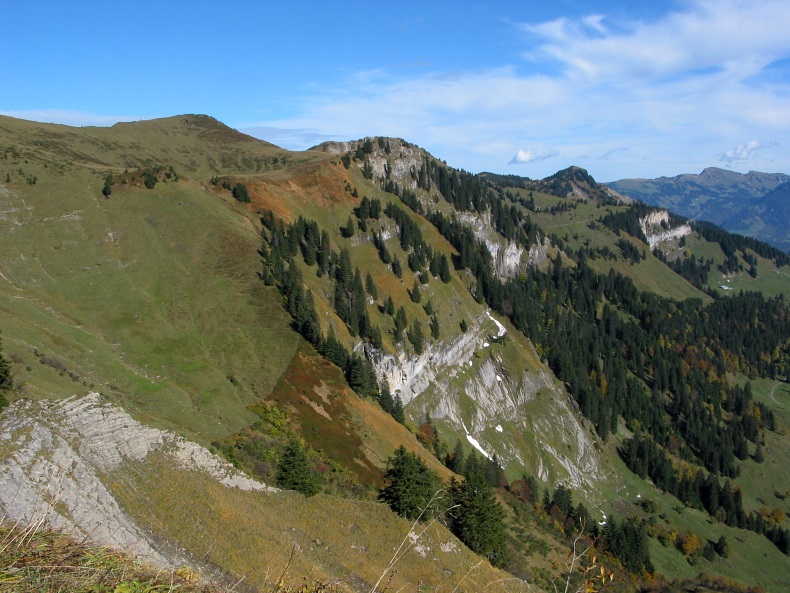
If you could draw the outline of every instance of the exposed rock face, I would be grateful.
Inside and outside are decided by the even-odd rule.
[[[476,319],[466,332],[459,335],[449,343],[441,342],[430,347],[420,356],[411,356],[404,352],[394,356],[376,351],[368,351],[379,377],[387,381],[393,394],[399,394],[405,405],[413,401],[421,416],[427,410],[434,420],[443,420],[465,434],[470,443],[491,455],[496,454],[504,464],[516,463],[525,467],[535,467],[540,480],[559,480],[573,488],[585,488],[604,478],[594,437],[574,411],[567,394],[555,384],[551,375],[545,368],[530,372],[522,368],[515,368],[504,360],[489,341],[492,337],[501,338],[507,332],[504,326],[488,314]],[[564,470],[551,473],[549,469],[558,467]]]
[[[643,232],[647,238],[651,250],[662,242],[672,239],[677,239],[689,235],[692,231],[690,226],[686,224],[673,228],[669,227],[670,222],[668,210],[652,212],[640,220],[640,225]]]
[[[148,560],[170,566],[173,559],[156,544],[151,537],[132,522],[118,505],[107,485],[107,475],[127,460],[141,460],[155,452],[169,455],[179,467],[204,472],[227,486],[248,490],[268,490],[266,486],[250,479],[204,448],[167,432],[143,426],[122,410],[103,401],[99,394],[93,393],[55,402],[19,401],[6,411],[0,423],[0,450],[3,454],[0,460],[0,506],[9,519],[29,524],[39,521],[100,544],[128,550]]]

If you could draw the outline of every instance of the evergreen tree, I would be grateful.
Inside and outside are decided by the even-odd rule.
[[[401,516],[410,520],[427,520],[436,516],[439,508],[440,493],[442,489],[441,482],[437,474],[433,471],[415,454],[408,451],[401,445],[387,461],[387,469],[383,479],[389,484],[380,492],[379,498],[388,504],[392,510]]]
[[[446,255],[442,254],[440,258],[439,271],[439,275],[441,280],[445,283],[449,283],[451,279],[448,259]]]
[[[447,458],[445,464],[450,470],[460,475],[462,473],[465,466],[465,458],[462,444],[460,440],[457,440],[452,452]]]
[[[243,203],[247,203],[251,202],[247,187],[242,182],[238,182],[233,186],[232,193],[233,197],[238,201]]]
[[[394,304],[391,296],[388,296],[384,303],[383,308],[383,312],[389,315],[393,315],[395,311]]]
[[[351,238],[355,233],[355,227],[352,219],[349,215],[347,222],[344,226],[340,228],[341,235],[345,238]]]
[[[381,407],[385,412],[392,414],[394,407],[394,402],[390,390],[388,382],[384,380],[380,388],[378,400]]]
[[[405,414],[403,404],[400,396],[396,394],[393,403],[391,414],[396,421],[401,424],[405,424]]]
[[[280,457],[276,476],[278,485],[282,488],[300,492],[308,497],[315,495],[321,490],[317,479],[313,473],[305,448],[295,437],[286,444]]]
[[[754,461],[757,463],[763,463],[764,461],[764,456],[762,447],[761,443],[758,443],[755,450],[754,457]]]
[[[440,327],[438,317],[434,314],[431,318],[430,327],[431,335],[434,340],[438,340],[440,336]]]
[[[400,279],[402,278],[403,274],[401,263],[397,257],[393,257],[391,262],[392,268],[393,273]]]
[[[368,293],[374,300],[378,300],[378,291],[371,274],[368,272],[366,276],[365,282],[365,286]]]
[[[414,319],[411,327],[408,332],[408,338],[414,350],[415,354],[420,355],[424,352],[424,338],[421,325],[417,319]]]
[[[505,512],[497,501],[493,491],[483,476],[478,472],[474,472],[462,482],[458,482],[453,478],[450,485],[450,491],[453,507],[450,526],[453,533],[473,551],[489,560],[493,566],[505,567],[509,560],[506,538]]]
[[[395,326],[394,335],[396,341],[400,342],[403,336],[403,332],[407,326],[407,319],[406,312],[402,306],[398,308],[398,309],[394,319]]]
[[[415,279],[413,286],[410,292],[410,297],[413,303],[421,303],[421,294],[419,282]]]
[[[10,362],[5,358],[2,352],[2,341],[0,338],[0,410],[8,405],[7,393],[13,388],[13,381]]]
[[[113,178],[111,173],[108,173],[104,180],[104,184],[102,189],[102,193],[105,198],[109,198],[112,193]]]

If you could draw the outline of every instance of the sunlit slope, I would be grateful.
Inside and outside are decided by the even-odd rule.
[[[103,199],[88,175],[75,173],[65,180],[51,183],[45,177],[33,186],[4,185],[2,192],[0,304],[6,351],[21,357],[17,379],[24,383],[26,394],[37,396],[68,396],[90,386],[116,397],[149,418],[185,428],[209,440],[248,422],[245,405],[270,391],[294,352],[299,338],[291,331],[274,293],[258,281],[257,234],[247,220],[214,195],[189,182],[116,191],[110,199]],[[45,355],[45,365],[35,359],[34,352]],[[79,378],[75,382],[63,369]]]

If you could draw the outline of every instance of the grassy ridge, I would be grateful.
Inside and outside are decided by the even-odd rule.
[[[262,286],[258,279],[257,234],[252,225],[229,204],[190,182],[160,184],[154,189],[117,189],[108,201],[90,186],[92,177],[75,174],[68,182],[48,183],[45,179],[30,187],[7,186],[0,197],[4,212],[0,248],[6,255],[0,268],[0,313],[7,352],[18,357],[17,380],[25,384],[25,392],[34,396],[67,396],[93,387],[117,398],[149,421],[183,429],[204,442],[238,428],[251,420],[245,406],[270,390],[289,362],[298,343],[273,291]],[[64,379],[58,368],[40,364],[34,357],[34,350],[58,361],[79,378],[79,382]]]

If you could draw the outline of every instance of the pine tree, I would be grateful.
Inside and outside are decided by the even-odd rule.
[[[758,443],[755,450],[754,457],[754,461],[757,463],[763,463],[764,461],[764,456],[762,447],[761,443]]]
[[[462,444],[460,440],[457,440],[452,452],[447,458],[445,464],[450,470],[458,474],[461,474],[465,465],[465,458]]]
[[[393,257],[391,262],[392,268],[393,273],[400,279],[402,278],[403,274],[401,263],[397,257]]]
[[[407,326],[407,319],[406,312],[402,306],[398,308],[398,309],[394,319],[395,328],[394,331],[394,337],[396,341],[400,342],[403,336],[403,332]]]
[[[394,402],[391,394],[388,382],[384,380],[380,388],[378,398],[379,404],[384,411],[391,414],[393,411],[394,406]]]
[[[340,228],[341,235],[345,238],[350,238],[354,236],[355,232],[355,227],[352,219],[349,215],[347,222],[344,226]]]
[[[438,340],[440,336],[440,327],[438,317],[434,314],[431,318],[430,328],[431,330],[431,335],[434,340]]]
[[[283,488],[300,492],[308,497],[315,495],[321,490],[317,479],[313,473],[305,448],[297,439],[291,439],[285,446],[279,460],[276,477],[278,485]]]
[[[233,197],[238,201],[243,203],[247,203],[251,202],[247,187],[243,183],[239,182],[233,186],[232,193]]]
[[[391,296],[388,296],[384,303],[383,308],[383,312],[389,315],[393,315],[395,311],[394,304]]]

